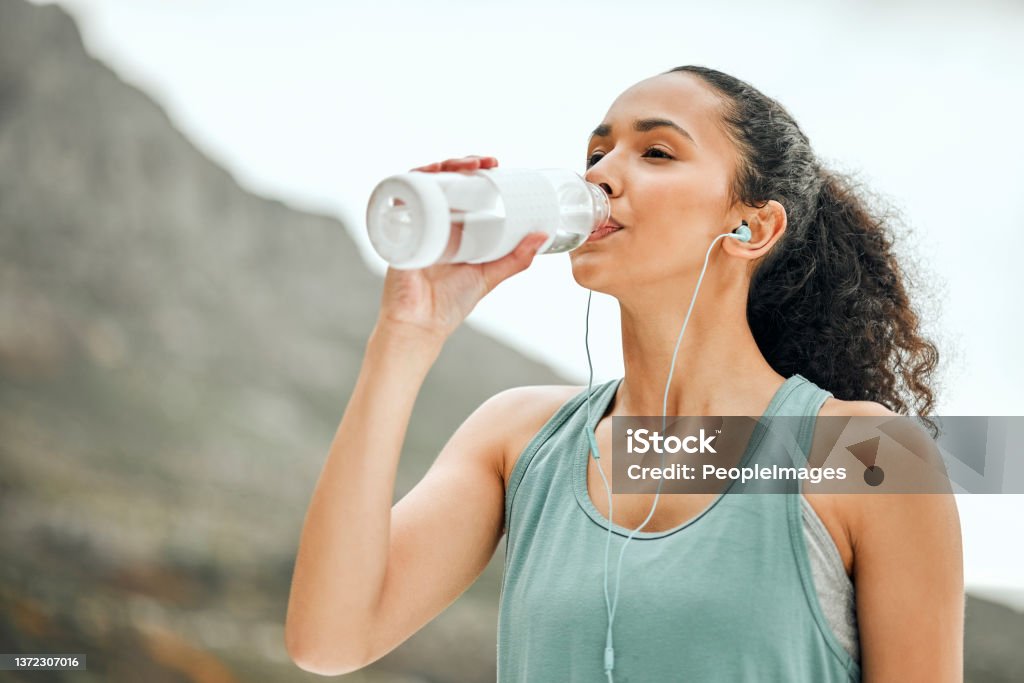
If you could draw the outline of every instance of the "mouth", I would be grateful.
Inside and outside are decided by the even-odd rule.
[[[614,218],[608,220],[605,224],[593,230],[586,241],[591,242],[601,239],[615,232],[622,230],[623,228]]]

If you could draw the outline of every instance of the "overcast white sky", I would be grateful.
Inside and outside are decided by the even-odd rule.
[[[507,167],[565,167],[581,172],[587,135],[619,92],[643,77],[686,63],[707,65],[742,77],[789,108],[820,154],[838,170],[853,171],[900,209],[917,237],[910,253],[924,265],[928,290],[942,305],[931,328],[948,360],[939,414],[1023,415],[1021,346],[1024,279],[1017,246],[1024,223],[1018,206],[1024,172],[1024,139],[1015,134],[1024,104],[1024,9],[1010,2],[730,2],[727,9],[694,2],[525,1],[365,2],[230,0],[66,0],[61,3],[78,19],[88,49],[156,99],[194,142],[251,190],[343,219],[371,268],[383,274],[384,264],[370,249],[362,214],[371,189],[379,179],[429,161],[471,153],[495,155]],[[480,303],[468,321],[585,384],[583,329],[586,294],[571,278],[567,254],[540,256],[529,270],[504,283]],[[1024,496],[960,496],[968,583],[1024,588]],[[590,335],[596,382],[622,375],[617,307],[610,298],[595,293]]]

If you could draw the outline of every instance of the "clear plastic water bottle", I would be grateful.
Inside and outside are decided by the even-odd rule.
[[[438,263],[481,263],[495,260],[511,252],[526,235],[532,232],[545,232],[550,236],[537,253],[568,252],[584,243],[592,231],[610,219],[610,206],[606,192],[571,171],[559,169],[508,169],[494,168],[469,172],[411,172],[389,177],[379,183],[370,197],[366,218],[370,241],[379,255],[393,267],[401,269],[423,268]]]

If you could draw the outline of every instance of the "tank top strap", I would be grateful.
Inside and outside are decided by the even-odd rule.
[[[563,447],[563,443],[586,428],[588,417],[586,408],[587,390],[585,389],[564,403],[530,441],[520,455],[509,478],[505,499],[505,511],[506,529],[511,517],[511,513],[516,494],[524,476],[529,469],[532,461],[545,444],[554,438]],[[622,379],[618,378],[591,387],[590,400],[594,410],[598,411],[609,403],[609,393],[616,390]],[[589,420],[596,423],[600,416],[594,414]]]
[[[794,374],[786,381],[765,413],[759,419],[751,441],[754,445],[741,462],[740,466],[794,468],[804,468],[808,463],[812,445],[817,415],[821,406],[831,393],[823,390],[800,374]],[[799,492],[799,482],[788,478],[756,478],[745,483],[738,483],[732,488],[738,492],[766,493],[773,492]]]
[[[796,374],[792,376],[792,389],[787,395],[774,415],[786,418],[801,418],[783,420],[789,424],[800,451],[796,456],[801,457],[800,465],[806,464],[811,448],[816,419],[822,405],[833,394],[821,388],[800,374]]]

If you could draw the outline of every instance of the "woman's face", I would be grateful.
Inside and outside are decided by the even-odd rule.
[[[610,197],[612,218],[624,228],[588,242],[570,253],[574,277],[582,286],[617,296],[626,287],[662,284],[669,287],[700,268],[711,239],[738,226],[742,217],[729,199],[738,153],[721,128],[720,101],[698,76],[675,72],[654,77],[634,85],[618,97],[590,139],[587,150],[587,180],[603,187]]]

